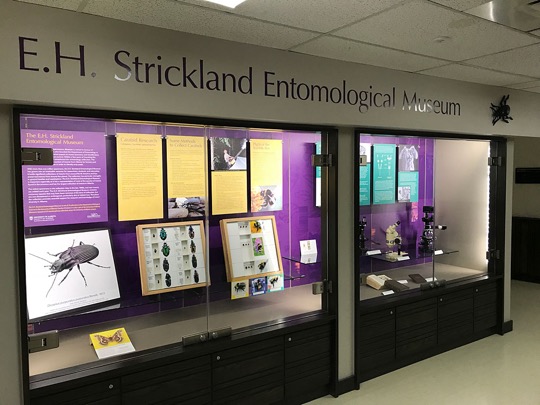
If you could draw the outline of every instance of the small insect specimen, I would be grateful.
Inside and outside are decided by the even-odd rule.
[[[192,260],[191,258],[193,268],[196,268],[198,263],[197,264],[197,259],[195,255],[192,255]]]
[[[165,240],[167,237],[167,233],[164,228],[161,228],[160,233],[160,238],[161,240]]]
[[[196,245],[193,240],[191,240],[190,247],[190,249],[191,253],[195,253],[196,251]]]
[[[169,287],[170,287],[172,283],[171,282],[171,278],[170,274],[166,274],[166,280],[165,278],[166,286]]]
[[[267,261],[263,262],[262,262],[258,264],[259,271],[261,271],[261,272],[265,269],[267,262]]]
[[[109,344],[109,342],[114,342],[118,343],[122,342],[123,338],[122,336],[122,332],[119,328],[113,335],[109,336],[105,336],[98,334],[94,335],[94,337],[98,339],[100,345],[105,346]]]
[[[199,282],[199,275],[197,271],[198,270],[194,270],[194,274],[193,278],[196,284],[197,283]]]
[[[195,235],[195,232],[192,226],[190,225],[188,229],[188,235],[190,239],[194,239]]]
[[[234,288],[237,294],[240,291],[245,291],[246,285],[244,282],[240,282],[235,284]]]
[[[509,95],[505,95],[507,96],[503,96],[498,106],[492,103],[490,108],[492,112],[492,124],[494,125],[500,120],[506,123],[510,122],[507,120],[514,120],[510,115],[510,107],[507,103]]]
[[[255,221],[253,224],[253,226],[257,232],[260,232],[262,229],[262,227],[259,221]]]
[[[161,250],[164,256],[169,256],[170,252],[170,248],[167,243],[164,243]]]
[[[261,280],[262,279],[258,279],[254,280],[252,285],[255,291],[262,291],[264,286]]]
[[[169,272],[168,271],[170,267],[168,260],[165,258],[163,261],[163,268],[165,272]]]
[[[269,281],[272,286],[272,288],[274,288],[276,283],[278,282],[279,278],[280,277],[273,277],[269,279]]]

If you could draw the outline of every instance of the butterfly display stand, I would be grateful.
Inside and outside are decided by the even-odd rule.
[[[93,333],[89,335],[91,344],[94,348],[99,359],[111,357],[136,351],[124,327],[110,330]]]
[[[255,277],[262,277],[283,272],[282,263],[274,215],[256,217],[225,219],[220,221],[221,230],[227,275],[227,280],[230,282],[243,280]]]
[[[208,286],[205,258],[205,247],[204,224],[202,220],[186,222],[137,225],[137,238],[141,281],[142,295],[148,295]]]

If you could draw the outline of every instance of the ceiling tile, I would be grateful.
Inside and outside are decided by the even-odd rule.
[[[325,33],[367,17],[399,3],[403,0],[339,0],[339,5],[336,5],[336,0],[249,0],[232,9],[202,0],[180,0],[186,3],[199,5],[220,10],[226,10],[231,13],[250,17],[286,25]]]
[[[493,23],[436,5],[427,1],[415,0],[383,12],[351,26],[335,32],[334,35],[350,38],[425,55],[456,61],[467,59],[502,51],[539,42],[540,40],[524,33],[520,33]],[[434,40],[442,36],[451,38],[440,43]],[[390,27],[382,30],[381,27]]]
[[[486,3],[491,0],[429,0],[436,3],[461,11],[470,9]]]
[[[490,85],[499,86],[505,86],[511,84],[521,83],[531,79],[529,78],[503,73],[496,72],[480,68],[455,64],[448,65],[426,70],[419,73],[431,76],[435,76],[445,78]]]
[[[537,93],[540,93],[540,86],[538,87],[523,89],[525,91]]]
[[[74,11],[77,10],[82,0],[18,0],[18,1],[40,5],[47,6],[64,9],[70,10]]]
[[[540,45],[533,45],[496,54],[474,59],[468,60],[467,64],[490,68],[493,69],[510,73],[520,74],[536,78],[540,78]]]
[[[406,71],[413,72],[420,70],[442,65],[448,62],[395,50],[335,37],[329,36],[325,36],[314,40],[294,48],[293,50],[297,52],[334,59],[348,61]]]
[[[527,89],[535,87],[540,87],[540,80],[537,80],[533,81],[527,81],[527,82],[510,85],[504,86],[507,87],[515,89]]]
[[[126,21],[175,30],[229,40],[281,49],[285,49],[314,38],[317,34],[253,20],[227,13],[168,0],[138,0],[136,5],[134,0],[115,0],[111,1],[91,0],[84,9],[85,13],[93,14],[116,19]]]

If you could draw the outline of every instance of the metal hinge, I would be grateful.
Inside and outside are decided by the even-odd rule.
[[[21,161],[23,165],[53,165],[53,148],[21,148]]]
[[[494,166],[501,167],[502,165],[502,157],[498,157],[494,156],[496,157],[488,157],[488,166]]]
[[[59,337],[58,330],[50,331],[28,335],[28,352],[31,353],[38,352],[55,348],[59,347]]]
[[[323,281],[312,283],[312,294],[317,295],[325,293],[332,293],[332,282],[329,280],[323,280]]]
[[[314,167],[329,167],[333,166],[334,163],[332,154],[318,154],[316,155],[311,155],[311,160],[313,168]]]
[[[493,250],[488,250],[486,253],[486,258],[487,260],[494,259],[500,259],[500,250],[496,249],[491,249]]]

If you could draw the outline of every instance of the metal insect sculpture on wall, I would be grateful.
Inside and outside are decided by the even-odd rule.
[[[510,115],[510,107],[507,103],[508,99],[509,99],[509,95],[505,95],[507,96],[503,96],[498,106],[492,103],[490,108],[492,112],[492,124],[494,125],[500,120],[506,123],[509,123],[509,120],[514,120]]]

